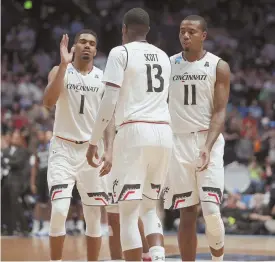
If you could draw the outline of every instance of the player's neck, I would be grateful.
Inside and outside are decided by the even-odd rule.
[[[129,42],[136,42],[134,41],[141,42],[147,42],[146,38],[143,36],[137,36],[136,37],[132,37],[130,40],[129,38]]]
[[[202,49],[198,51],[183,51],[182,54],[183,52],[183,57],[189,62],[193,62],[199,60],[203,57],[204,57],[204,56],[206,52],[206,50]]]
[[[93,60],[92,60],[88,62],[76,60],[75,59],[72,63],[76,70],[80,72],[81,74],[85,75],[92,71],[93,67]]]

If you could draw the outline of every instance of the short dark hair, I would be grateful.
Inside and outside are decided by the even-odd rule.
[[[187,20],[194,21],[199,21],[201,26],[202,31],[207,31],[207,23],[203,17],[198,15],[190,15],[186,17],[183,21]]]
[[[136,26],[134,27],[139,27],[139,33],[148,33],[150,24],[150,20],[149,15],[144,9],[140,8],[132,8],[134,9],[130,9],[124,16],[124,18],[123,22],[126,26],[127,27]]]
[[[98,38],[96,32],[90,29],[83,29],[77,33],[74,39],[74,43],[77,43],[79,39],[82,34],[89,34],[93,35],[96,39],[96,43],[98,44]]]

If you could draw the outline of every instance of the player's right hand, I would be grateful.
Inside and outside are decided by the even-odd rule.
[[[60,43],[60,52],[61,64],[67,65],[72,62],[74,50],[74,45],[71,49],[69,53],[68,48],[69,38],[67,34],[64,34]]]
[[[89,146],[86,154],[86,158],[89,165],[95,168],[99,167],[101,165],[102,161],[102,159],[100,159],[100,161],[99,159],[98,152],[98,147],[95,145],[89,144]],[[95,160],[98,160],[99,160],[98,164]]]

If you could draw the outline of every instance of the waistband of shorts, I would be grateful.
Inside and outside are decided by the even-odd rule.
[[[196,133],[200,133],[209,131],[209,129],[203,129],[205,130],[200,130],[192,132],[189,133],[193,134]]]
[[[130,120],[125,122],[124,122],[118,127],[121,127],[127,124],[140,123],[155,124],[161,124],[170,125],[170,123],[165,121],[154,121],[138,120]]]
[[[62,140],[64,140],[72,143],[79,144],[83,144],[88,142],[90,140],[84,141],[78,141],[65,138],[58,136],[54,136]]]
[[[206,129],[202,130],[195,131],[183,132],[172,132],[176,135],[184,135],[193,134],[207,132],[209,131],[209,129]]]

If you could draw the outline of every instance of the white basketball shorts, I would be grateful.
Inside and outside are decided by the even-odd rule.
[[[130,123],[125,125],[119,129],[114,141],[113,164],[110,179],[112,179],[111,183],[113,202],[129,200],[138,200],[143,198],[143,195],[151,199],[159,199],[160,195],[167,173],[171,156],[172,148],[172,132],[170,126],[165,124],[149,123],[138,123]]]
[[[72,190],[75,184],[76,183],[83,205],[91,205],[104,206],[108,204],[107,186],[105,181],[105,177],[100,177],[99,174],[100,168],[94,168],[89,165],[86,159],[86,154],[89,143],[78,144],[55,137],[51,140],[48,164],[48,184],[50,192],[51,200],[63,198],[72,198]],[[99,148],[99,156],[103,153],[101,145]]]
[[[208,132],[203,130],[202,132],[183,134],[174,134],[173,139],[174,142],[170,166],[166,182],[163,191],[164,205],[165,209],[178,209],[195,205],[202,201],[214,202],[220,204],[222,198],[224,187],[224,169],[223,162],[224,146],[225,142],[222,134],[220,134],[211,151],[210,156],[210,161],[207,169],[201,172],[197,172],[197,168],[200,164],[199,155],[200,150],[205,144]]]

